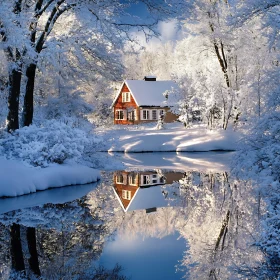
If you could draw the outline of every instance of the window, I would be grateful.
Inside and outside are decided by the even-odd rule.
[[[127,200],[131,200],[131,191],[126,190],[122,190],[122,198]]]
[[[125,111],[123,110],[117,110],[116,113],[116,120],[124,120],[125,118]]]
[[[129,113],[128,111],[128,117],[127,115],[128,120],[134,121],[135,119],[135,112],[134,111],[130,111]]]
[[[152,118],[153,120],[157,120],[157,110],[152,110]]]
[[[123,174],[120,174],[116,176],[116,183],[121,184],[125,183],[124,182],[124,179],[122,175]]]
[[[129,175],[128,179],[129,183],[129,185],[136,185],[136,174],[131,174],[133,175]]]
[[[149,112],[150,114],[149,110],[143,110],[142,112],[143,120],[149,120],[150,119],[149,116]]]
[[[122,95],[122,102],[130,102],[130,92],[123,92]]]

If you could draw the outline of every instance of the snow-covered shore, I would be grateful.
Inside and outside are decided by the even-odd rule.
[[[154,129],[153,127],[139,130],[127,129],[127,128],[115,130],[115,140],[113,145],[109,148],[108,152],[124,152],[128,153],[135,152],[200,152],[220,150],[223,151],[233,151],[238,149],[238,142],[240,135],[236,132],[232,130],[211,130],[204,128],[206,127],[199,126],[192,128],[186,129],[180,125],[173,124],[173,126],[168,126],[168,129],[158,130]]]
[[[98,170],[83,166],[54,165],[46,168],[35,168],[29,167],[18,161],[12,160],[7,160],[4,158],[0,158],[0,197],[13,197],[33,193],[37,191],[45,190],[51,188],[55,188],[72,185],[77,185],[90,183],[98,181],[100,178],[100,173]]]

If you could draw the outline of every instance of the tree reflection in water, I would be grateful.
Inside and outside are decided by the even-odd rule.
[[[118,264],[112,269],[107,269],[94,263],[99,257],[103,249],[105,238],[109,233],[109,229],[100,215],[100,211],[99,207],[89,209],[85,198],[73,202],[61,204],[47,204],[42,207],[38,207],[10,212],[1,216],[0,246],[0,279],[35,279],[42,276],[42,279],[126,279],[121,273],[121,268]]]

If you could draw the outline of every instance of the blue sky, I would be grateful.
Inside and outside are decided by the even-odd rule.
[[[174,19],[164,20],[159,22],[157,26],[157,31],[161,34],[160,39],[161,40],[154,38],[149,42],[149,45],[153,45],[154,46],[160,43],[163,43],[169,41],[174,41],[179,38],[180,38],[181,35],[179,23],[174,17]],[[128,13],[134,16],[139,17],[140,21],[146,23],[151,22],[155,22],[155,20],[151,18],[151,16],[147,8],[143,3],[136,4],[134,4],[128,9],[127,10]],[[144,34],[141,32],[135,32],[137,35],[138,40],[140,40],[141,44],[145,45],[146,47],[146,41]],[[160,3],[164,0],[157,0],[159,4]]]

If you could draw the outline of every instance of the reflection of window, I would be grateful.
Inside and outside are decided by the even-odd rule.
[[[157,183],[157,175],[155,174],[153,175],[152,176],[152,183],[155,184]]]
[[[124,179],[123,175],[120,174],[116,176],[116,183],[123,184],[124,183]]]
[[[157,110],[152,110],[152,118],[153,120],[157,120]]]
[[[129,185],[136,185],[136,175],[134,174],[130,175],[129,175],[128,179],[129,181]]]
[[[147,185],[150,184],[150,176],[148,175],[143,175],[142,180],[143,178],[143,185]]]
[[[122,102],[130,102],[130,92],[123,92],[122,95]]]
[[[131,200],[131,191],[123,190],[122,191],[122,198],[124,199]]]
[[[116,119],[119,120],[124,120],[125,118],[125,114],[124,110],[117,110],[116,113]]]

